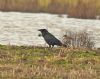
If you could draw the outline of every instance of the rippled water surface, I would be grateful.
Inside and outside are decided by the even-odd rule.
[[[96,44],[95,46],[98,47],[100,47],[100,20],[90,20],[80,19],[68,18],[66,17],[68,16],[64,15],[61,17],[60,17],[57,15],[50,14],[36,13],[24,13],[8,12],[0,12],[0,44],[4,44],[19,45],[45,45],[45,43],[42,37],[38,37],[38,34],[41,32],[37,32],[39,31],[37,30],[42,28],[49,29],[47,30],[58,38],[61,39],[62,36],[65,32],[67,30],[79,31],[86,30],[94,37],[94,40]]]

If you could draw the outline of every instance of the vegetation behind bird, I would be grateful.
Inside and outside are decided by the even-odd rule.
[[[93,37],[89,36],[91,35],[85,31],[81,32],[83,31],[79,32],[77,32],[67,31],[65,35],[63,36],[64,38],[63,37],[63,42],[69,49],[70,47],[77,48],[83,48],[90,49],[94,48],[95,44],[94,40],[93,42]]]
[[[83,18],[87,19],[88,18],[93,19],[100,15],[100,0],[0,0],[0,10],[5,11],[14,11],[29,12],[44,12],[51,13],[64,14],[68,14],[70,18],[71,17],[79,18]]]

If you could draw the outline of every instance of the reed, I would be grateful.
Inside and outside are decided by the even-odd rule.
[[[85,0],[87,1],[83,0],[0,0],[0,10],[5,11],[13,11],[28,12],[44,12],[51,13],[64,14],[68,14],[70,18],[71,17],[82,18],[88,19],[87,18],[93,19],[97,17],[96,16],[100,15],[100,1],[98,0]]]

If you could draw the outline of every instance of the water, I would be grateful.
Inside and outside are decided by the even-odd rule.
[[[57,15],[50,14],[38,13],[27,13],[11,12],[0,12],[0,44],[9,45],[7,44],[14,45],[27,45],[42,46],[46,45],[46,44],[42,37],[38,37],[38,33],[39,34],[41,33],[37,30],[39,29],[43,29],[42,28],[48,29],[48,31],[54,35],[59,39],[61,40],[62,37],[65,32],[69,30],[78,31],[87,30],[94,38],[94,40],[96,44],[95,46],[98,47],[100,47],[100,20],[94,20],[86,19],[88,20],[82,19],[68,18],[66,17],[68,16],[64,15],[61,17],[60,17]]]

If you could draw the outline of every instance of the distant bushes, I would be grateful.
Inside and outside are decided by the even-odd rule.
[[[82,18],[88,19],[86,18],[96,18],[97,15],[100,15],[100,1],[98,0],[0,0],[0,10],[5,11],[14,11],[29,12],[44,12],[51,13],[64,14],[68,14],[70,18],[71,17]]]

